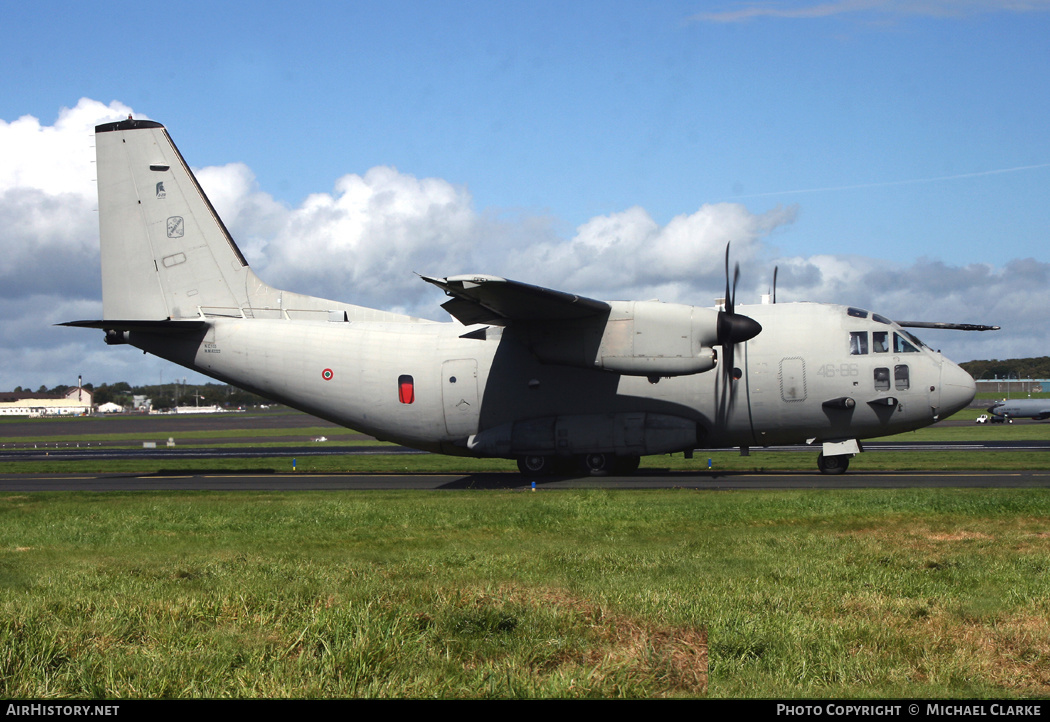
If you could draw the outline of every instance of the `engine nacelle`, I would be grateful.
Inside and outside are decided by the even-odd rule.
[[[544,326],[537,324],[530,327],[528,333],[530,348],[542,362],[601,369],[628,375],[649,376],[679,376],[705,372],[716,367],[716,355],[713,348],[719,337],[719,312],[708,308],[650,301],[636,302],[612,302],[608,317],[583,319]]]

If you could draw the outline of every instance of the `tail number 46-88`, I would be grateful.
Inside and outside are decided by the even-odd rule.
[[[838,364],[828,363],[817,368],[816,375],[827,378],[846,377],[856,377],[860,375],[858,363],[844,363]]]

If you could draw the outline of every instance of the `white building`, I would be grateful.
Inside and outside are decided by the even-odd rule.
[[[64,394],[53,394],[26,392],[0,392],[0,416],[41,416],[90,414],[92,409],[92,391],[81,387],[74,387]]]

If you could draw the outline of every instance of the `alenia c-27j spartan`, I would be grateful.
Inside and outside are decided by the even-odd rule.
[[[95,127],[104,319],[67,324],[104,330],[106,343],[131,345],[191,369],[381,439],[444,454],[515,458],[522,472],[539,474],[571,468],[629,474],[643,455],[685,452],[700,448],[753,447],[807,442],[820,445],[819,469],[840,474],[860,449],[859,440],[924,427],[967,406],[976,393],[973,379],[957,365],[923,344],[899,323],[858,308],[818,303],[769,303],[735,309],[728,274],[723,309],[647,301],[600,301],[487,275],[422,278],[452,297],[443,306],[456,320],[441,323],[275,289],[254,274],[163,126],[157,122],[129,119]],[[989,327],[908,322],[904,325],[981,329]]]

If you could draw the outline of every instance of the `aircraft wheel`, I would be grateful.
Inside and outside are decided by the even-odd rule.
[[[822,453],[818,455],[817,462],[818,468],[822,474],[841,474],[845,472],[849,466],[850,456],[845,455],[826,456]]]
[[[579,457],[581,467],[586,472],[593,474],[608,474],[613,468],[615,460],[615,456],[611,454],[597,453],[589,453]]]
[[[520,472],[524,474],[545,475],[552,473],[553,460],[550,456],[536,455],[525,455],[517,458],[517,464]]]

